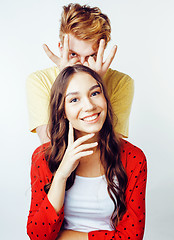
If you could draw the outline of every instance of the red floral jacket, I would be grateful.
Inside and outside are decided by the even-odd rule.
[[[147,173],[147,162],[144,153],[139,148],[122,139],[123,143],[121,149],[121,159],[128,177],[128,182],[126,192],[126,198],[127,210],[122,219],[117,226],[115,231],[107,231],[101,230],[89,232],[88,237],[89,240],[114,240],[120,239],[125,240],[129,239],[136,240],[142,240],[143,238],[145,222],[145,196]],[[57,214],[48,199],[44,189],[45,184],[51,181],[52,175],[48,167],[47,161],[45,159],[45,155],[43,150],[47,147],[47,144],[43,144],[35,150],[32,156],[31,175],[31,186],[32,194],[31,203],[27,225],[27,232],[31,240],[55,240],[58,235],[64,219],[64,206]]]

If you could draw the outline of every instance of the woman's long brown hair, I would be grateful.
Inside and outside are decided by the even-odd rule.
[[[108,192],[115,206],[111,219],[112,226],[115,228],[118,224],[125,212],[126,211],[125,194],[127,183],[127,176],[122,164],[120,157],[120,145],[119,140],[116,136],[114,132],[113,125],[113,115],[111,105],[105,89],[103,85],[102,81],[99,75],[94,71],[89,68],[82,65],[73,65],[75,66],[70,66],[61,71],[54,83],[51,90],[50,107],[49,132],[51,141],[49,146],[46,152],[46,159],[48,162],[48,166],[52,173],[55,173],[58,168],[66,150],[68,142],[68,137],[69,125],[68,121],[65,117],[64,105],[65,103],[65,95],[70,79],[72,75],[78,72],[84,72],[90,75],[98,82],[102,89],[107,103],[107,116],[103,126],[100,132],[99,148],[101,153],[100,155],[102,165],[103,165],[108,188]],[[75,177],[75,170],[67,180],[66,189],[67,190],[73,185]],[[45,191],[48,192],[51,183],[45,186]]]

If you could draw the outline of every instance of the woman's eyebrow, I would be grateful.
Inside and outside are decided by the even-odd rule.
[[[70,95],[76,95],[80,93],[81,92],[76,91],[78,92],[70,92],[66,94],[65,98]],[[97,85],[94,85],[88,90],[91,91],[94,89],[99,87],[100,88],[101,88],[99,84],[95,84]]]
[[[99,87],[100,88],[101,88],[99,84],[97,84],[93,86],[89,89],[90,91],[94,89]]]
[[[69,92],[71,93],[66,94],[65,98],[70,95],[76,95],[80,93],[78,92]]]

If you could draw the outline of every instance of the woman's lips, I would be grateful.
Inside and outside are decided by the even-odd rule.
[[[92,122],[96,122],[98,120],[100,113],[96,113],[94,114],[93,114],[89,116],[87,116],[81,119],[82,120],[86,122],[90,122],[88,123]]]

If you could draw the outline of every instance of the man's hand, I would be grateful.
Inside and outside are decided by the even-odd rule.
[[[110,53],[106,59],[104,63],[103,60],[103,59],[105,48],[105,40],[103,39],[100,40],[98,51],[97,54],[96,62],[95,59],[93,57],[89,57],[88,60],[88,62],[85,62],[84,66],[85,65],[89,67],[95,71],[102,77],[104,76],[113,60],[115,56],[117,50],[117,46],[116,45],[114,46],[113,47]]]
[[[103,63],[103,59],[105,48],[105,41],[106,40],[102,39],[100,41],[96,59],[96,61],[94,57],[90,56],[84,63],[85,66],[87,66],[95,71],[102,77],[104,76],[113,60],[115,56],[117,50],[117,46],[116,45],[114,46],[113,47],[110,53],[104,62]],[[77,63],[77,59],[75,58],[70,58],[69,55],[69,36],[67,35],[66,34],[64,40],[62,56],[60,57],[56,56],[48,47],[45,43],[43,46],[43,47],[47,55],[58,67],[61,70],[67,66],[71,66]]]
[[[65,67],[74,65],[76,63],[76,59],[69,59],[69,38],[67,34],[66,34],[64,38],[63,50],[62,55],[61,57],[56,56],[48,47],[45,43],[43,46],[44,50],[47,55],[57,66],[60,70],[60,71],[65,68]]]

